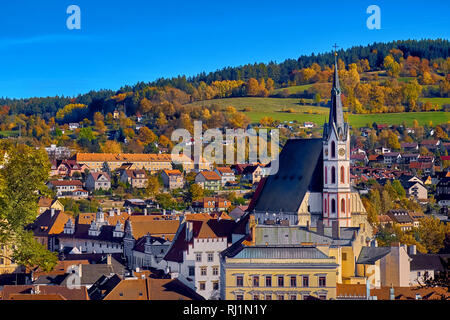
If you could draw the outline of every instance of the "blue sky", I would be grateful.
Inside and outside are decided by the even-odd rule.
[[[376,42],[405,39],[440,38],[450,39],[450,1],[436,0],[383,1],[371,0],[312,1],[218,0],[165,1],[145,0],[112,1],[100,0],[40,0],[23,0],[19,1],[2,1],[0,5],[0,97],[25,97],[62,95],[71,96],[103,88],[115,90],[126,84],[134,84],[139,81],[147,82],[162,77],[172,77],[180,74],[193,75],[203,71],[209,72],[225,67],[257,62],[282,61],[287,58],[296,58],[300,55],[330,51],[331,45],[335,43],[344,48]],[[77,4],[81,9],[81,30],[70,30],[66,28],[67,6]],[[369,30],[366,26],[367,6],[377,4],[381,10],[381,30]]]

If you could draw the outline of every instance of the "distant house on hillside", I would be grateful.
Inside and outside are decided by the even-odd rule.
[[[85,183],[86,189],[90,191],[95,190],[109,190],[111,187],[111,180],[109,176],[106,172],[94,172],[89,174],[87,178]]]

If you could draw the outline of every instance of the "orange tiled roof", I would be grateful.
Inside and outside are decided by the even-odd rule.
[[[198,173],[204,176],[206,180],[221,180],[220,176],[215,172],[213,171],[201,171],[203,172]]]
[[[182,175],[182,173],[177,169],[173,169],[175,170],[164,170],[164,172],[165,172],[167,176],[174,175]]]
[[[229,173],[231,174],[235,172],[231,169],[232,168],[227,167],[217,167],[216,169],[221,173]]]
[[[354,297],[352,298],[359,297],[366,297],[366,285],[362,284],[336,284],[336,296],[339,297],[349,297],[347,298]]]
[[[75,157],[77,162],[152,162],[171,161],[171,154],[128,154],[122,153],[124,154],[102,153],[77,153]]]
[[[164,235],[167,239],[172,240],[177,231],[179,226],[179,220],[155,220],[155,218],[151,216],[139,216],[130,216],[128,220],[131,224],[132,229],[134,238],[138,239],[144,236],[148,233],[154,236],[160,236]]]
[[[82,186],[82,182],[79,180],[53,180],[49,182],[54,186]]]

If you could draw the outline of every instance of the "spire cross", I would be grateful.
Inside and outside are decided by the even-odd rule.
[[[336,49],[340,46],[337,46],[336,42],[334,46],[333,45],[334,51],[336,54]]]

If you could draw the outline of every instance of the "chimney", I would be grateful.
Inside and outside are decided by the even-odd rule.
[[[53,217],[55,213],[55,208],[51,208],[51,217]]]
[[[113,209],[112,208],[109,212],[109,216],[112,217],[113,217],[115,213]]]
[[[82,264],[79,264],[78,267],[78,275],[81,279],[82,275]]]
[[[112,263],[111,262],[112,258],[111,254],[107,254],[107,265],[111,265]]]
[[[186,241],[190,241],[192,237],[193,233],[193,222],[191,221],[187,221],[186,224],[186,233],[185,231],[186,237]]]
[[[416,245],[412,245],[408,246],[408,254],[411,255],[416,255],[417,253],[416,249]]]
[[[317,233],[320,235],[324,235],[324,227],[323,220],[318,220],[317,223]]]
[[[394,288],[393,287],[391,283],[390,294],[390,300],[395,300]]]
[[[130,214],[131,214],[131,208],[129,207],[127,207],[127,213]]]
[[[338,220],[334,220],[333,222],[332,220],[332,238],[335,239],[339,239],[340,237],[340,229],[339,222]]]
[[[40,294],[40,289],[39,285],[35,285],[34,287],[33,294]]]
[[[420,294],[416,293],[415,298],[417,300],[421,300],[422,298]]]
[[[147,213],[147,208],[144,208],[144,214],[146,217]]]
[[[121,213],[120,209],[119,208],[115,208],[115,214],[119,216]]]

